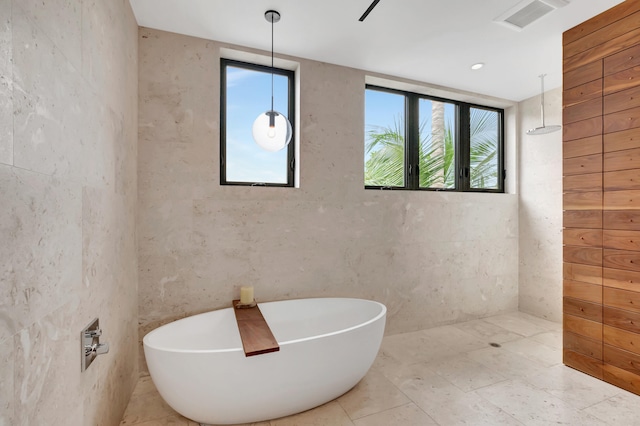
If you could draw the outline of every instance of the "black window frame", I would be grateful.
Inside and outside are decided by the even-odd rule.
[[[222,58],[220,60],[220,185],[239,186],[289,187],[295,187],[295,75],[295,71],[240,61]],[[227,66],[268,73],[288,77],[288,107],[287,116],[292,127],[292,138],[287,147],[287,183],[256,182],[249,182],[227,181],[226,174],[226,120],[227,98],[226,94],[227,80]],[[269,107],[269,105],[265,105],[265,112]],[[254,123],[247,123],[250,126]]]
[[[505,193],[505,186],[506,172],[504,165],[505,144],[504,139],[504,109],[443,98],[396,89],[367,84],[364,89],[403,95],[405,99],[404,112],[405,116],[404,123],[405,159],[404,163],[405,177],[403,186],[364,185],[365,189],[384,190],[438,191],[459,192]],[[455,138],[454,142],[455,152],[455,188],[420,187],[418,158],[419,146],[419,99],[424,99],[447,103],[455,105]],[[470,159],[471,136],[470,131],[470,112],[472,108],[498,112],[498,140],[497,188],[471,188],[470,179],[471,174]],[[466,126],[461,124],[466,122]]]

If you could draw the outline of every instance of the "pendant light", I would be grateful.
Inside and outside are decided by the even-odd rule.
[[[274,77],[273,70],[274,66],[273,41],[273,24],[280,21],[280,13],[274,10],[267,10],[264,15],[266,20],[271,23],[271,109],[259,115],[255,120],[252,127],[252,133],[254,141],[263,149],[273,152],[280,151],[288,145],[292,137],[292,127],[288,119],[282,114],[274,110]]]
[[[553,125],[545,126],[544,107],[544,78],[546,74],[540,74],[541,84],[541,116],[542,126],[531,129],[526,132],[529,135],[538,135],[551,133],[557,131],[561,129],[561,125]]]

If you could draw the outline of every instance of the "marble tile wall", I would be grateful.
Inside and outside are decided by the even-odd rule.
[[[135,224],[137,192],[137,25],[127,0],[0,0],[0,207],[0,379],[0,425],[118,425],[138,376],[137,357],[137,249]],[[111,344],[109,354],[99,357],[89,369],[81,374],[80,331],[95,317],[99,317],[104,340]]]
[[[139,138],[138,153],[139,211],[139,294],[140,336],[163,323],[195,313],[229,306],[241,285],[252,284],[259,300],[323,296],[366,297],[384,302],[389,309],[387,333],[393,333],[486,316],[517,308],[518,252],[518,202],[516,194],[463,194],[363,190],[364,91],[365,75],[363,71],[291,57],[300,65],[300,185],[299,189],[219,186],[219,61],[222,44],[141,27],[139,45]]]
[[[519,105],[519,121],[520,133],[518,150],[519,156],[519,310],[554,321],[561,321],[562,315],[562,131],[537,136],[525,135],[527,130],[541,125],[540,108],[540,95],[524,100]],[[562,89],[558,88],[545,93],[545,124],[562,124]]]

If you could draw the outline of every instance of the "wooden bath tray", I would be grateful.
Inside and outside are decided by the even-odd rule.
[[[235,306],[241,301],[237,300],[233,300],[233,306],[238,327],[242,341],[244,352],[247,357],[262,354],[279,351],[279,346],[263,316],[258,306],[240,309]]]

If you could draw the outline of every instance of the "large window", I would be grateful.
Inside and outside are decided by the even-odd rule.
[[[365,102],[365,144],[364,175],[365,187],[375,189],[397,189],[504,192],[503,149],[503,110],[421,95],[371,86],[367,86]]]
[[[221,113],[220,122],[221,184],[232,185],[281,186],[294,186],[294,173],[295,143],[293,139],[286,148],[277,152],[269,152],[259,147],[254,141],[252,135],[252,126],[255,118],[271,108],[271,87],[273,70],[274,110],[285,114],[293,126],[294,122],[294,75],[292,71],[222,59],[221,64]]]

